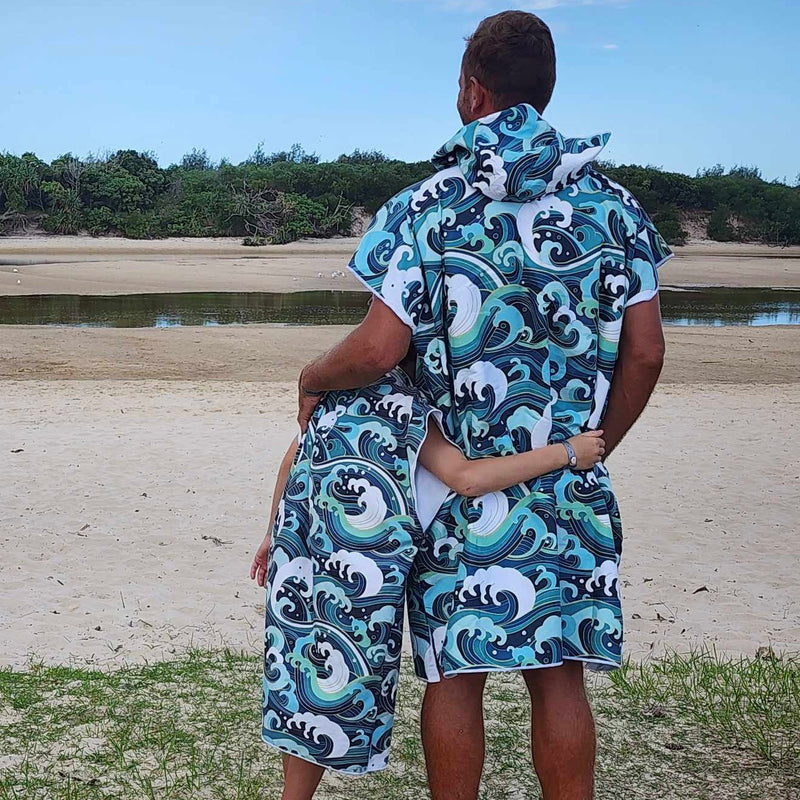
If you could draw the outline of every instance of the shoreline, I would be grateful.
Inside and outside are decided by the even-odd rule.
[[[91,380],[238,381],[265,383],[293,381],[302,367],[342,339],[353,327],[345,325],[293,326],[263,324],[235,326],[144,328],[111,328],[1,325],[0,330],[0,381],[50,380],[54,381]],[[739,386],[763,384],[786,385],[800,383],[800,332],[796,326],[734,327],[695,326],[679,327],[665,327],[667,354],[661,384],[700,385],[721,384]]]
[[[63,294],[95,295],[185,292],[282,292],[341,289],[367,291],[352,275],[333,276],[345,268],[358,243],[358,238],[303,240],[291,244],[244,247],[238,239],[171,239],[143,241],[118,238],[66,237],[0,237],[0,295]],[[676,256],[661,269],[662,285],[678,288],[729,287],[800,289],[800,246],[777,249],[766,245],[702,242],[675,248]]]

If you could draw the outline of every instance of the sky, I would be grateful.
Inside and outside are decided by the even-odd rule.
[[[787,0],[529,0],[512,5],[492,0],[139,0],[0,0],[0,150],[18,154],[31,150],[47,161],[67,151],[82,156],[127,148],[154,152],[164,167],[194,148],[205,149],[213,160],[243,161],[262,141],[267,152],[286,149],[296,141],[327,160],[354,149],[376,149],[405,160],[426,159],[461,126],[455,109],[458,73],[465,38],[483,17],[509,7],[534,11],[550,25],[556,44],[559,80],[545,118],[568,137],[609,131],[613,134],[603,157],[618,163],[648,164],[690,174],[714,163],[756,165],[766,178],[794,181],[800,170],[800,62],[795,36],[800,27],[800,1]]]

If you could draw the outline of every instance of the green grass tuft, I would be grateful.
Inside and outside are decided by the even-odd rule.
[[[107,671],[36,665],[25,671],[0,670],[0,800],[203,800],[260,800],[279,796],[280,760],[259,738],[260,658],[246,653],[196,651],[174,661]],[[675,655],[643,665],[629,664],[609,677],[589,678],[598,731],[598,798],[746,800],[767,797],[800,798],[800,659],[788,656],[727,660],[710,651],[685,656]],[[491,675],[487,691],[487,758],[482,799],[540,798],[528,751],[529,713],[522,681],[516,674]],[[417,722],[423,687],[411,675],[410,664],[405,664],[399,697],[399,710],[390,770],[361,779],[330,775],[323,781],[320,798],[408,800],[427,797]]]

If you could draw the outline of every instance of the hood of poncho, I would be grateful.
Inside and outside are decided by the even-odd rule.
[[[585,138],[565,138],[547,122],[529,104],[520,104],[479,119],[463,127],[435,153],[433,163],[439,170],[457,165],[468,183],[492,200],[528,202],[563,189],[580,178],[606,145],[611,134],[604,133]]]

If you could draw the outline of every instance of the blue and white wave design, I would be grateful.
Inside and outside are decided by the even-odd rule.
[[[446,432],[471,457],[504,455],[563,440],[598,425],[607,401],[625,309],[654,296],[658,287],[657,270],[671,252],[636,199],[591,166],[608,141],[608,134],[566,139],[524,103],[466,125],[435,154],[436,174],[397,194],[380,209],[350,265],[352,272],[412,327],[419,385],[442,413]],[[441,511],[422,544],[412,578],[418,583],[409,600],[418,674],[431,679],[462,670],[547,666],[572,657],[612,668],[621,662],[622,624],[616,575],[623,540],[616,503],[604,468],[581,474],[565,471],[473,502],[456,496]]]

